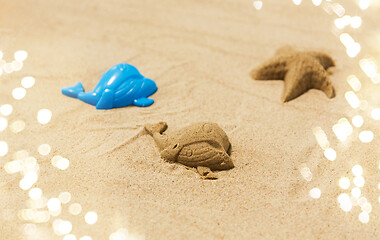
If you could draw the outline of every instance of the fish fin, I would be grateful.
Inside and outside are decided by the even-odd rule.
[[[96,109],[112,109],[113,107],[114,90],[106,89],[103,93],[101,97],[96,105]]]
[[[197,168],[197,172],[201,175],[202,179],[206,179],[213,180],[218,179],[218,178],[217,174],[213,173],[210,169],[210,168],[202,166],[198,166]]]
[[[169,162],[176,162],[177,160],[178,155],[182,148],[184,147],[177,143],[169,146],[163,150],[162,150],[160,154],[162,158]]]
[[[153,104],[154,102],[154,100],[152,99],[146,98],[142,97],[144,98],[135,99],[133,102],[133,105],[140,107],[147,107]]]
[[[62,88],[61,91],[63,95],[74,98],[78,98],[78,94],[82,92],[84,92],[84,90],[83,86],[81,82],[78,82],[76,85],[68,87]]]

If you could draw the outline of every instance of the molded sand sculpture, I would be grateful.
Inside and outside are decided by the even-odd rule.
[[[189,167],[193,167],[197,169],[198,173],[206,179],[215,179],[218,177],[211,171],[220,170],[225,170],[233,168],[234,165],[228,153],[231,145],[225,132],[215,123],[207,123],[205,122],[193,124],[187,127],[181,129],[169,135],[165,133],[167,125],[164,121],[156,124],[148,124],[144,126],[146,130],[154,139],[159,149],[161,157],[167,161],[173,163],[179,163]]]
[[[332,98],[335,96],[335,92],[331,82],[328,78],[327,69],[335,65],[333,59],[327,54],[320,52],[306,52],[296,51],[288,46],[277,51],[276,56],[266,62],[251,72],[252,78],[258,80],[284,80],[285,84],[282,100],[284,103],[296,98],[311,89],[318,89],[324,92],[328,98]]]

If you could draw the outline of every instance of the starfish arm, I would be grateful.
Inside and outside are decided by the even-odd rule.
[[[283,80],[287,71],[287,58],[283,57],[277,57],[268,61],[257,68],[251,71],[251,76],[253,79],[260,80]]]
[[[320,90],[325,93],[328,98],[332,98],[335,97],[335,91],[331,82],[327,76],[327,73],[324,71],[319,71],[314,73],[311,83],[311,88]]]
[[[307,52],[307,54],[308,54],[316,59],[324,68],[325,69],[329,69],[327,68],[331,67],[335,66],[335,63],[333,59],[327,54],[320,52]]]
[[[331,83],[328,79],[326,72],[322,65],[316,60],[310,57],[306,57],[299,60],[292,62],[289,66],[289,70],[285,77],[285,84],[283,96],[283,102],[289,101],[301,95],[307,91],[312,88],[322,90],[330,99],[333,95],[333,91]]]
[[[275,55],[278,56],[282,56],[291,55],[296,53],[296,50],[292,47],[289,45],[285,45],[287,46],[282,47],[275,52]]]
[[[282,100],[283,102],[287,102],[291,100],[296,98],[301,95],[309,89],[309,82],[307,79],[309,74],[305,74],[303,67],[304,64],[298,62],[294,62],[296,63],[292,63],[289,67],[289,70],[286,75],[284,81],[284,87]]]

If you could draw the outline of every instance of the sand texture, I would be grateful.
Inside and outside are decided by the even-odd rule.
[[[0,48],[8,62],[16,50],[24,48],[29,54],[21,71],[0,75],[0,104],[12,104],[14,111],[7,119],[10,126],[17,119],[25,122],[25,129],[14,134],[9,127],[0,133],[0,139],[9,145],[9,153],[0,159],[0,240],[52,240],[64,238],[54,234],[52,222],[58,218],[72,222],[72,233],[78,238],[88,235],[94,240],[104,240],[122,227],[138,239],[380,239],[380,209],[378,184],[380,180],[379,122],[370,118],[370,109],[380,105],[379,85],[374,86],[359,68],[358,60],[347,57],[346,50],[332,30],[336,14],[330,15],[307,0],[298,7],[291,1],[266,0],[260,12],[247,0],[110,0],[56,1],[28,0],[22,1],[0,0]],[[216,122],[227,134],[232,147],[231,157],[235,168],[218,172],[218,180],[203,180],[199,174],[181,165],[162,160],[154,139],[143,131],[144,124],[167,121],[169,134],[196,122]],[[286,104],[281,101],[284,81],[255,81],[250,76],[250,71],[272,57],[278,48],[289,45],[301,51],[320,51],[331,55],[336,64],[329,78],[334,87],[336,96],[330,100],[321,90],[311,90]],[[158,90],[152,97],[156,102],[148,108],[129,107],[104,111],[61,94],[60,89],[81,81],[88,91],[97,84],[102,72],[121,61],[138,67],[141,74],[157,82]],[[41,188],[46,199],[56,197],[62,192],[71,192],[71,202],[62,205],[62,213],[46,222],[36,224],[32,236],[26,233],[24,224],[31,223],[20,218],[20,210],[28,208],[28,192],[20,189],[21,174],[8,174],[3,168],[18,150],[25,150],[35,157],[39,166],[38,181],[32,186]],[[361,14],[364,26],[358,30],[347,29],[357,41],[362,40],[362,56],[379,55],[376,39],[378,8],[360,12],[355,1],[343,1],[350,15]],[[359,221],[360,207],[354,206],[350,212],[342,211],[337,200],[340,193],[350,193],[353,183],[351,169],[356,163],[362,166],[365,183],[360,192],[372,205],[369,222],[364,224]],[[355,128],[346,141],[340,143],[331,128],[342,117],[349,119],[360,113],[366,121],[361,129]],[[345,93],[352,90],[345,79],[354,72],[363,81],[359,96],[368,100],[368,107],[363,110],[352,108],[345,99]],[[337,154],[335,162],[327,160],[313,133],[315,126],[323,129]],[[37,81],[22,100],[14,100],[12,93],[24,76],[33,76]],[[71,164],[65,171],[52,166],[51,159],[57,155],[67,158]],[[52,120],[43,126],[36,120],[39,109],[51,109]],[[370,130],[376,135],[370,143],[361,143],[358,137],[360,130]],[[93,225],[86,224],[84,217],[89,210],[98,213],[98,221]],[[80,203],[83,211],[77,216],[68,213],[71,203]],[[338,186],[340,177],[348,177],[351,182],[349,189],[343,190]],[[50,144],[51,151],[46,157],[36,151],[41,144]],[[322,191],[319,199],[310,198],[309,191],[317,187]],[[306,181],[301,173],[307,166],[313,176]]]

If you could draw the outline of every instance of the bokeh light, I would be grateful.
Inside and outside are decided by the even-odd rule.
[[[359,128],[360,127],[363,125],[364,121],[363,117],[359,115],[357,115],[352,118],[352,123],[354,126]]]
[[[19,172],[22,170],[22,161],[20,160],[16,160],[8,162],[4,165],[4,167],[5,171],[9,174],[11,174]]]
[[[13,112],[13,108],[12,105],[8,104],[4,104],[0,106],[0,113],[4,116],[8,116]]]
[[[316,188],[311,189],[309,193],[309,194],[312,198],[316,199],[320,198],[321,194],[321,190],[320,189],[316,187]]]
[[[346,201],[342,203],[341,202],[340,207],[343,211],[347,212],[351,211],[352,207],[353,206],[351,201]]]
[[[24,130],[26,125],[24,121],[20,120],[18,120],[14,122],[10,125],[10,130],[14,133],[18,133]]]
[[[303,178],[307,181],[311,181],[312,179],[312,174],[309,168],[308,167],[304,167],[300,169],[300,172]]]
[[[340,17],[344,16],[345,12],[346,12],[344,7],[340,4],[338,3],[336,3],[332,5],[332,9],[335,13],[336,14]]]
[[[21,84],[23,87],[28,89],[29,88],[33,87],[35,83],[35,79],[33,77],[29,76],[26,77],[25,77],[21,80]]]
[[[109,236],[109,240],[128,240],[129,238],[129,233],[127,229],[123,228],[122,228],[117,231],[113,233]]]
[[[15,60],[22,62],[28,57],[28,55],[26,51],[22,50],[19,50],[15,52],[14,55]]]
[[[354,28],[359,28],[361,26],[362,22],[362,21],[361,17],[357,16],[353,16],[352,18],[351,16],[350,23],[351,27]]]
[[[380,120],[380,108],[375,108],[377,109],[373,109],[371,112],[371,117],[375,120]]]
[[[320,147],[324,150],[328,148],[329,148],[330,144],[327,138],[327,136],[325,132],[323,131],[321,127],[315,127],[314,129],[313,127],[313,132],[318,143]]]
[[[64,236],[62,240],[77,240],[76,236],[72,234],[67,234],[69,235]]]
[[[353,43],[354,45],[355,41],[348,33],[344,33],[340,34],[339,38],[342,44],[347,48],[349,48]]]
[[[262,1],[253,1],[253,7],[254,5],[255,9],[260,10],[262,9],[263,3]]]
[[[312,3],[316,6],[317,6],[321,5],[322,1],[323,0],[312,0]]]
[[[339,182],[339,186],[343,189],[348,189],[350,185],[350,180],[346,177],[344,177],[340,179]]]
[[[363,205],[367,204],[368,201],[367,200],[365,197],[360,197],[358,200],[359,207],[360,206],[365,206]]]
[[[34,172],[29,172],[27,173],[26,173],[19,183],[19,187],[23,190],[27,190],[29,189],[37,182],[38,178],[37,174]]]
[[[363,172],[363,169],[361,165],[356,165],[352,167],[352,172],[354,176],[362,176]]]
[[[350,196],[349,198],[348,194],[344,193],[341,193],[338,197],[337,199],[340,204],[344,204],[346,202],[350,201]]]
[[[343,29],[346,25],[345,20],[342,18],[338,18],[334,20],[334,22],[335,26],[339,29]]]
[[[364,212],[370,213],[372,210],[372,206],[368,201],[367,203],[362,206],[361,205],[361,210]]]
[[[23,65],[23,63],[19,61],[12,61],[12,67],[14,71],[18,71],[22,69]]]
[[[46,124],[50,121],[52,116],[52,112],[48,109],[40,109],[38,112],[37,116],[38,122],[42,124]]]
[[[361,89],[361,83],[359,79],[354,75],[349,75],[347,79],[348,84],[350,85],[353,90],[357,92],[358,91]]]
[[[49,199],[47,203],[47,208],[50,210],[48,211],[56,212],[54,211],[59,211],[61,207],[61,203],[59,199],[57,198],[52,198],[50,199]]]
[[[87,213],[86,212],[85,218],[85,222],[88,224],[95,224],[97,222],[98,218],[98,216],[96,212],[91,211]]]
[[[25,150],[18,150],[20,151],[16,151],[13,155],[14,160],[15,159],[22,160],[27,159],[25,158],[29,157],[29,153]]]
[[[42,196],[42,190],[39,188],[33,188],[29,190],[29,197],[34,200],[37,200],[41,198]]]
[[[363,187],[365,183],[365,181],[363,177],[362,176],[358,176],[354,178],[353,181],[354,185],[358,187]]]
[[[0,141],[0,157],[1,157],[5,156],[8,152],[8,144],[4,141]]]
[[[349,122],[346,118],[342,118],[338,121],[339,122],[332,127],[333,131],[337,137],[340,141],[345,141],[349,135],[351,135],[353,131],[353,129]]]
[[[347,55],[352,58],[356,57],[359,53],[361,50],[361,46],[360,44],[355,42],[356,43],[351,44],[346,50]]]
[[[352,187],[351,194],[352,196],[356,198],[359,198],[361,196],[361,192],[360,188],[356,187],[354,187],[353,189]]]
[[[80,240],[91,240],[93,239],[89,236],[84,236],[79,239]]]
[[[364,130],[366,131],[361,131],[359,134],[359,138],[361,142],[366,143],[368,143],[372,141],[374,137],[374,135],[372,131]]]
[[[24,230],[25,234],[29,235],[32,236],[30,235],[35,235],[37,231],[37,226],[34,224],[32,224],[28,223],[30,224],[25,224],[24,226]]]
[[[71,194],[68,192],[63,192],[61,194],[60,192],[58,199],[62,202],[60,203],[67,204],[71,199]]]
[[[361,212],[359,215],[359,221],[363,223],[368,223],[369,221],[369,214],[366,212]]]
[[[27,221],[31,221],[37,223],[39,223],[48,222],[50,218],[49,212],[48,211],[33,209],[22,209],[21,211],[20,209],[19,215],[20,219]]]
[[[12,95],[14,99],[19,100],[23,99],[24,98],[26,94],[26,90],[24,88],[20,87],[17,88],[16,88],[12,91]]]
[[[41,144],[38,148],[38,150],[39,154],[45,156],[49,154],[51,150],[51,146],[48,144]]]
[[[376,76],[377,70],[377,65],[374,61],[373,59],[361,59],[359,62],[360,67],[361,67],[364,72],[368,77],[373,78]]]
[[[347,93],[346,91],[345,97],[347,101],[350,105],[351,107],[355,109],[359,107],[360,105],[360,101],[356,94],[354,92],[350,91],[348,91]]]
[[[332,161],[336,160],[337,155],[335,150],[331,148],[327,148],[324,152],[324,156],[329,160]]]
[[[293,3],[296,5],[300,5],[302,2],[302,0],[293,0]]]
[[[6,118],[0,117],[0,132],[4,131],[8,126],[8,120]]]
[[[58,226],[58,231],[60,234],[61,235],[69,234],[72,230],[72,223],[68,221],[61,221]]]
[[[66,170],[69,166],[70,164],[68,159],[64,158],[61,158],[57,160],[55,167],[56,167],[61,170]]]
[[[13,66],[12,63],[5,63],[3,67],[4,72],[8,74],[12,73],[14,69],[13,70]]]
[[[368,9],[368,8],[370,5],[370,0],[359,0],[358,4],[361,9],[364,10]]]
[[[81,205],[78,203],[74,203],[70,205],[69,210],[70,214],[75,215],[79,215],[81,213],[82,209]]]

